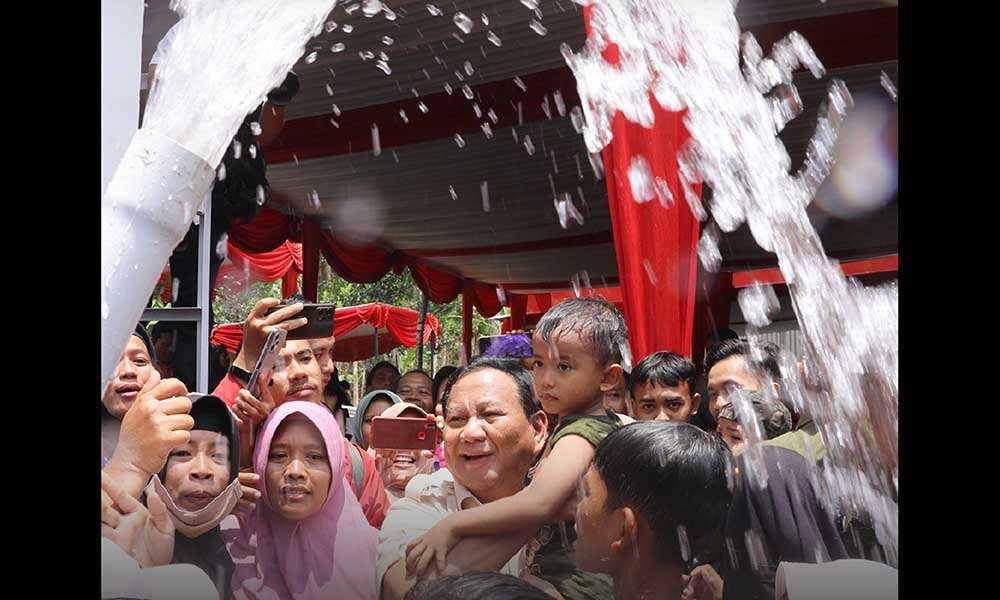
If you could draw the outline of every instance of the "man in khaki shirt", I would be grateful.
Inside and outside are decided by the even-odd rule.
[[[522,489],[526,473],[542,450],[546,439],[547,419],[534,395],[530,375],[516,359],[480,358],[460,371],[444,401],[444,450],[448,467],[433,474],[415,476],[406,487],[405,496],[391,506],[380,531],[376,569],[377,589],[382,600],[400,600],[417,581],[406,576],[405,557],[407,544],[421,536],[448,514],[513,495]],[[449,552],[447,574],[486,569],[524,578],[527,564],[526,550],[519,542],[526,536],[518,535],[510,538],[476,538],[464,540]],[[526,577],[537,585],[541,580]]]

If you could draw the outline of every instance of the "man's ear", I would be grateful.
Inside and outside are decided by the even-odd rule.
[[[615,388],[621,380],[624,372],[623,367],[617,363],[613,363],[604,369],[600,384],[600,388],[602,392],[607,392]]]
[[[696,415],[700,406],[701,398],[700,393],[695,392],[692,397],[692,408],[691,415]]]
[[[638,549],[633,545],[638,543],[637,533],[638,535],[637,519],[635,514],[631,507],[626,506],[620,509],[621,514],[619,530],[616,533],[611,544],[612,551],[628,551],[631,556],[638,556]]]

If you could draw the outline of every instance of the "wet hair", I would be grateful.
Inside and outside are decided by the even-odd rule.
[[[440,368],[435,375],[433,379],[432,392],[435,408],[437,404],[439,392],[442,386],[451,384],[451,376],[459,370],[457,366],[447,365]]]
[[[551,600],[551,596],[528,582],[510,575],[494,572],[476,571],[457,576],[447,576],[419,583],[405,595],[404,600]]]
[[[761,356],[756,358],[749,342],[741,339],[729,339],[712,346],[707,353],[704,368],[704,373],[706,377],[712,368],[718,363],[733,356],[743,356],[750,371],[754,373],[770,375],[774,381],[780,381],[782,377],[779,362],[781,352],[779,347],[772,343],[768,342],[758,346]]]
[[[720,438],[687,423],[671,421],[638,421],[623,427],[608,435],[595,449],[594,465],[608,491],[605,509],[609,511],[628,506],[643,515],[652,529],[654,558],[661,563],[689,566],[695,559],[702,564],[717,557],[722,544],[724,524],[732,494],[728,486],[729,453]]]
[[[412,374],[417,373],[422,375],[433,382],[433,380],[428,373],[420,369],[412,369],[396,378],[392,384],[390,389],[395,392],[397,391],[399,383],[403,377]]]
[[[389,368],[393,370],[398,378],[399,374],[398,368],[390,362],[386,361],[380,361],[370,368],[365,377],[365,383],[366,387],[370,385],[377,371],[384,368]]]
[[[687,358],[670,351],[658,351],[647,356],[638,363],[632,372],[629,388],[631,396],[635,398],[635,388],[641,385],[651,384],[657,386],[678,387],[682,382],[687,384],[688,392],[691,397],[694,393],[697,381],[696,368],[692,361]]]
[[[455,386],[461,379],[470,374],[485,369],[492,369],[500,371],[511,377],[515,382],[521,405],[525,415],[529,419],[536,413],[542,410],[541,405],[535,395],[531,374],[518,359],[508,358],[479,356],[474,359],[468,365],[457,370],[450,378],[450,384],[442,400],[443,415],[447,417],[447,408],[451,393]]]
[[[623,315],[613,304],[602,298],[594,297],[582,297],[564,300],[548,310],[539,321],[535,331],[548,343],[556,332],[572,331],[578,333],[600,366],[623,362],[622,350],[628,343],[627,327]]]

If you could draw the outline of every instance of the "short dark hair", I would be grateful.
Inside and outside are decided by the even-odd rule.
[[[692,361],[687,358],[670,351],[659,351],[651,354],[642,359],[632,372],[629,390],[632,397],[636,397],[635,388],[641,385],[651,384],[659,386],[678,387],[682,382],[687,384],[689,395],[694,395],[697,382],[696,368]]]
[[[485,369],[492,369],[500,371],[511,377],[515,382],[521,405],[525,415],[529,419],[543,408],[535,395],[530,372],[523,365],[519,359],[499,357],[480,356],[475,358],[466,366],[459,369],[450,379],[451,383],[442,400],[442,409],[444,416],[447,416],[447,406],[454,386],[463,378],[472,373]]]
[[[728,482],[727,470],[731,468],[728,450],[720,438],[687,423],[672,421],[637,421],[612,432],[595,449],[594,465],[607,489],[606,511],[628,506],[643,514],[652,529],[654,558],[662,563],[689,565],[695,559],[702,563],[716,558],[722,544],[724,524],[732,494]]]
[[[398,388],[399,382],[402,378],[408,375],[416,373],[421,374],[429,380],[431,380],[433,385],[433,380],[430,375],[421,369],[412,369],[404,373],[395,379],[391,386],[391,391],[396,392]]]
[[[551,600],[551,596],[528,582],[510,575],[494,572],[477,571],[457,576],[447,576],[419,583],[405,595],[404,600]]]
[[[391,368],[396,374],[398,378],[399,375],[399,369],[389,361],[380,361],[370,368],[365,377],[365,386],[369,385],[377,371],[384,368]]]
[[[739,335],[734,331],[727,327],[714,329],[706,336],[706,340],[713,344],[717,344],[723,341],[731,339],[738,339]]]
[[[542,316],[535,330],[546,342],[551,341],[552,335],[558,331],[575,331],[590,349],[598,363],[603,366],[623,362],[623,350],[628,343],[627,327],[623,315],[613,304],[602,298],[596,297],[579,297],[566,299],[552,307]]]
[[[450,385],[450,377],[460,369],[458,367],[451,365],[445,365],[438,370],[433,379],[432,390],[432,394],[435,406],[436,407],[438,400],[438,396],[442,386],[446,385]]]
[[[172,334],[176,328],[176,324],[168,321],[158,321],[151,326],[150,336],[153,341],[155,341],[162,336],[166,334]]]
[[[781,352],[779,347],[773,343],[767,342],[752,348],[749,341],[738,339],[729,339],[712,346],[707,352],[704,368],[704,373],[706,377],[715,364],[733,356],[743,356],[750,371],[761,375],[768,374],[775,381],[780,381],[782,377],[779,362]]]

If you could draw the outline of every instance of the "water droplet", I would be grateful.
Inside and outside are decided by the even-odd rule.
[[[394,41],[392,37],[388,36],[383,36],[382,39],[382,43],[387,46],[388,46],[392,45]]]
[[[371,130],[371,134],[373,153],[374,156],[379,156],[381,153],[381,149],[379,131],[377,124],[372,124]]]
[[[497,124],[498,122],[498,118],[494,110],[492,108],[488,110],[487,115],[493,123],[493,124]]]
[[[325,23],[324,27],[326,32],[331,32],[337,29],[338,25],[335,21],[329,21]]]
[[[220,237],[216,245],[215,252],[219,259],[225,261],[228,255],[228,234],[225,232],[223,232]]]
[[[553,94],[553,99],[556,105],[557,111],[560,116],[564,117],[566,113],[565,108],[565,104],[561,92],[557,89]]]
[[[484,212],[490,212],[490,207],[488,187],[488,181],[482,181],[480,186],[482,199],[482,203]]]
[[[460,81],[464,81],[464,77],[460,72],[456,70],[454,73],[455,77]]]
[[[537,0],[520,0],[522,4],[526,7],[531,10],[536,10],[538,6]]]
[[[486,14],[484,13],[482,14],[481,15],[481,19],[483,23],[484,27],[489,25],[489,20]]]
[[[350,24],[345,24],[342,28],[343,32],[348,34],[352,32],[353,32],[353,26]]]
[[[449,192],[452,198],[452,200],[456,200],[458,199],[458,195],[456,191],[454,190],[453,186],[449,186]]]
[[[596,180],[600,180],[603,179],[604,169],[602,157],[599,153],[588,153],[589,161]]]
[[[101,313],[104,320],[108,319],[110,312],[110,308],[107,302],[106,301],[102,301],[102,309]]]
[[[886,91],[894,102],[896,102],[898,98],[898,91],[888,74],[883,70],[880,76],[880,82],[882,86]]]
[[[513,80],[516,85],[523,91],[527,91],[527,87],[525,83],[521,80],[519,76],[515,76]]]
[[[548,95],[545,95],[541,104],[543,112],[548,119],[552,119],[551,109],[549,104],[549,100]]]
[[[655,286],[657,283],[657,278],[655,272],[651,263],[648,259],[644,259],[643,266],[646,272],[648,278],[650,282]]]
[[[404,109],[400,109],[399,114],[400,118],[403,120],[404,124],[408,124],[409,122],[408,118]]]
[[[465,61],[464,65],[464,69],[467,75],[471,76],[474,72],[474,69],[470,61]]]
[[[248,148],[249,156],[250,154],[251,159],[256,159],[257,153],[257,147],[254,145],[250,145]]]
[[[494,46],[499,47],[503,44],[501,38],[491,31],[488,31],[487,38]]]
[[[348,5],[344,8],[346,14],[351,15],[355,12],[360,8],[360,4],[356,3]]]
[[[266,197],[264,189],[262,185],[258,185],[256,188],[256,201],[259,206],[263,205],[266,200]]]
[[[391,9],[383,5],[383,12],[387,21],[395,21],[397,18],[397,14]]]
[[[433,4],[426,4],[426,7],[429,13],[433,16],[442,16],[443,12]]]
[[[654,189],[659,202],[663,208],[670,208],[673,204],[673,195],[667,183],[663,179],[656,177],[654,181]]]
[[[249,125],[251,132],[254,136],[260,136],[262,131],[260,123],[255,121],[250,123]]]
[[[179,292],[180,282],[179,278],[173,277],[171,284],[171,294],[172,304],[176,303],[178,296]]]
[[[740,290],[738,294],[738,302],[743,315],[749,324],[759,328],[767,326],[771,323],[770,315],[777,311],[781,307],[772,286],[756,282],[751,286]]]
[[[488,122],[483,122],[480,126],[487,139],[492,139],[493,135],[492,128]]]
[[[221,162],[217,170],[217,177],[220,182],[225,180],[227,175],[225,165],[225,164]]]
[[[528,26],[536,33],[541,36],[545,36],[548,30],[542,23],[537,20],[532,20]]]
[[[655,193],[649,165],[645,159],[640,155],[636,155],[632,159],[628,172],[631,193],[634,201],[638,203],[644,203],[655,198]]]
[[[311,206],[318,209],[320,206],[320,202],[318,193],[314,188],[308,196]]]
[[[299,164],[299,160],[296,153],[294,153],[292,154],[295,164],[298,165]]]
[[[445,82],[444,86],[445,92],[452,96],[453,90],[452,86],[449,83]]]
[[[535,148],[533,144],[529,135],[525,135],[523,142],[529,156],[533,155],[535,151]]]
[[[362,7],[362,12],[366,17],[370,18],[382,11],[383,7],[381,0],[364,0]]]
[[[317,52],[313,52],[309,53],[305,58],[305,62],[306,64],[310,64],[314,63],[317,57]]]
[[[471,32],[475,25],[474,21],[461,12],[456,12],[453,18],[453,22],[463,33],[467,34]]]
[[[391,74],[391,69],[385,61],[379,60],[375,65],[387,75]]]
[[[238,140],[233,140],[232,146],[234,158],[239,159],[242,153],[242,145]]]
[[[464,148],[466,144],[466,143],[463,137],[459,134],[455,134],[454,139],[459,148]]]
[[[418,103],[418,107],[420,111],[424,114],[427,114],[429,110],[427,106],[422,102],[422,101]]]
[[[463,86],[462,90],[464,95],[467,99],[472,100],[474,96],[474,92],[470,89],[472,88],[467,84]]]
[[[329,96],[333,96],[334,92],[332,87],[330,84],[326,84],[325,88],[327,93]]]
[[[362,60],[367,60],[374,59],[375,56],[373,52],[367,50],[358,53]]]
[[[380,59],[387,62],[391,59],[389,57],[384,51],[380,51],[379,56]]]
[[[344,43],[339,42],[334,44],[333,44],[330,49],[332,53],[338,53],[343,51],[346,47]]]
[[[473,105],[473,109],[475,113],[477,118],[481,118],[482,117],[482,113],[481,109],[478,104],[479,103],[474,103]]]

